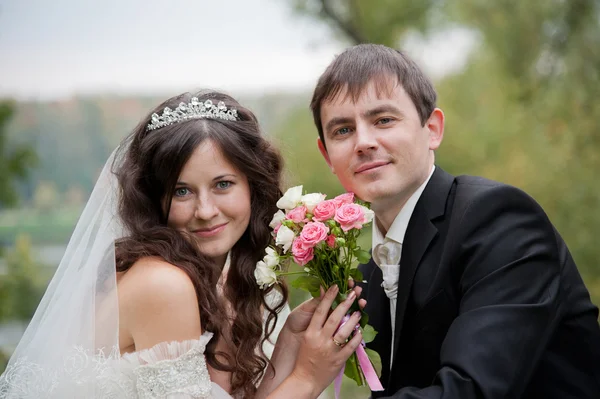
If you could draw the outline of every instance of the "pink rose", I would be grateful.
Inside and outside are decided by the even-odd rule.
[[[314,209],[313,212],[313,220],[322,222],[327,220],[333,218],[338,207],[337,203],[333,200],[328,200],[320,202]]]
[[[321,222],[310,222],[305,225],[302,230],[300,234],[303,244],[307,247],[313,247],[319,243],[326,240],[329,229],[326,225]]]
[[[297,237],[293,242],[292,247],[292,252],[294,261],[300,266],[304,266],[314,258],[314,251],[313,247],[307,247],[301,238]]]
[[[327,245],[331,248],[335,248],[335,241],[336,237],[332,234],[328,236],[326,240]]]
[[[307,221],[306,216],[307,208],[304,206],[300,206],[291,210],[286,214],[286,218],[296,223],[306,222]]]
[[[332,199],[333,202],[334,200],[338,208],[344,204],[350,204],[354,202],[354,193],[350,192],[339,195]]]
[[[343,231],[347,231],[353,228],[357,228],[358,229],[362,228],[363,224],[368,222],[363,208],[362,206],[352,203],[342,205],[336,212],[335,218],[333,219],[339,223]]]

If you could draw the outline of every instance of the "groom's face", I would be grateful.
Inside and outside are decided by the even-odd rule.
[[[433,163],[433,150],[439,146],[443,132],[443,114],[437,109],[423,127],[420,120],[416,107],[402,86],[396,83],[395,79],[387,78],[387,90],[378,90],[375,82],[369,83],[355,102],[344,90],[331,100],[323,103],[321,107],[321,115],[325,146],[320,140],[319,147],[331,169],[338,177],[345,190],[353,192],[360,198],[371,203],[376,212],[397,204],[402,205],[427,177]]]

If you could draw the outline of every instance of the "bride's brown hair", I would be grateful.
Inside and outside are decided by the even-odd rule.
[[[195,94],[185,93],[167,100],[146,116],[126,140],[125,151],[121,157],[122,161],[116,170],[120,187],[119,214],[128,232],[127,237],[116,242],[117,271],[126,271],[139,259],[146,256],[158,256],[185,271],[193,283],[196,290],[203,329],[214,332],[216,338],[222,338],[224,306],[218,296],[216,286],[222,270],[209,259],[200,253],[196,245],[181,232],[167,226],[168,212],[177,181],[183,167],[197,147],[207,139],[220,148],[227,160],[247,177],[251,194],[251,214],[248,227],[231,251],[231,265],[223,292],[231,304],[236,315],[231,330],[233,357],[214,352],[217,339],[211,340],[206,351],[207,362],[216,369],[231,371],[232,396],[253,397],[268,361],[262,350],[262,344],[271,334],[277,320],[277,313],[287,302],[287,288],[281,284],[281,300],[272,309],[264,298],[274,287],[264,291],[259,288],[254,277],[255,264],[265,256],[264,251],[271,239],[269,224],[273,215],[277,211],[276,202],[282,195],[281,188],[282,159],[279,153],[261,134],[255,115],[229,96],[216,92],[205,92]],[[238,121],[218,119],[192,119],[150,131],[146,128],[153,113],[161,114],[165,107],[174,109],[182,102],[188,104],[193,96],[203,102],[209,99],[215,104],[222,100],[228,108],[237,109]],[[263,323],[263,309],[268,309],[267,328]]]

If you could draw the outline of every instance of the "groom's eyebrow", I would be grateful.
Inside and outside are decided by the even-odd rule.
[[[404,113],[398,108],[390,104],[386,104],[384,105],[378,106],[372,109],[366,111],[361,115],[365,118],[368,118],[382,114],[387,113],[392,113],[400,116],[404,116]]]
[[[328,131],[337,125],[348,124],[353,122],[353,118],[345,117],[335,117],[328,121],[325,127],[325,131]]]

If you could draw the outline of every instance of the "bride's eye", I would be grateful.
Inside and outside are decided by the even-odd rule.
[[[230,187],[233,183],[230,181],[219,181],[216,185],[217,188],[223,190],[224,190]]]
[[[186,188],[182,187],[181,188],[177,188],[174,193],[174,196],[178,197],[182,197],[188,194],[189,192],[190,191]]]

